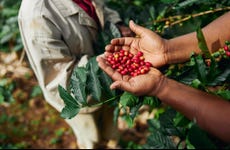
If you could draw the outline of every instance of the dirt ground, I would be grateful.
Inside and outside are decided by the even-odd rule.
[[[15,53],[6,54],[4,53],[0,53],[0,79],[6,78],[9,79],[9,82],[15,82],[16,84],[15,88],[12,93],[15,101],[11,103],[6,103],[0,104],[0,148],[32,148],[30,149],[39,148],[65,148],[69,149],[78,148],[75,137],[71,129],[56,110],[48,104],[46,102],[42,94],[36,96],[31,98],[30,95],[32,91],[33,87],[37,85],[37,81],[32,71],[29,67],[26,58],[25,54],[23,52],[19,54]],[[146,122],[147,118],[151,117],[147,111],[143,111],[139,118],[137,118],[136,123],[134,128],[128,128],[125,122],[120,120],[118,125],[120,130],[121,136],[122,141],[126,143],[132,141],[139,144],[143,144],[145,141],[147,133],[148,134]],[[109,143],[109,145],[102,146],[102,148],[116,148],[113,143]],[[123,148],[121,145],[119,148]]]

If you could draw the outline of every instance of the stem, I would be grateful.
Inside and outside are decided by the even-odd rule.
[[[193,18],[208,14],[217,12],[222,11],[230,10],[230,8],[228,5],[227,7],[221,8],[217,8],[212,10],[208,10],[203,12],[195,13],[197,14],[181,15],[171,16],[167,18],[163,18],[158,20],[154,20],[150,22],[152,23],[149,22],[145,24],[152,24],[162,22],[170,21],[169,25],[165,25],[164,28],[167,28],[174,25],[181,23],[190,19]],[[178,18],[182,18],[175,21],[171,21],[169,20],[176,19]]]
[[[111,101],[112,101],[118,97],[120,97],[120,95],[118,95],[114,97],[99,103],[89,106],[86,107],[96,107],[102,105]]]

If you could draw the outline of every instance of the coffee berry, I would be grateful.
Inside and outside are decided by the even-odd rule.
[[[134,77],[135,76],[147,73],[150,69],[151,65],[152,66],[150,62],[145,62],[145,59],[142,52],[140,51],[135,55],[129,52],[130,51],[126,51],[122,49],[113,53],[106,57],[107,61],[113,69],[117,70],[120,74],[125,75],[130,75]]]
[[[226,56],[230,57],[230,42],[229,41],[225,41],[225,44],[223,48],[225,50]]]

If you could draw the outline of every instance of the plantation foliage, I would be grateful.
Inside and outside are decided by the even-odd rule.
[[[138,24],[148,28],[158,33],[165,38],[170,38],[191,32],[196,31],[199,42],[199,46],[204,55],[195,55],[191,54],[191,60],[185,63],[166,66],[159,69],[168,77],[203,91],[218,95],[230,101],[230,92],[229,88],[230,78],[230,59],[224,53],[224,51],[221,47],[215,54],[209,54],[206,45],[205,40],[200,29],[224,13],[230,10],[230,0],[224,0],[221,1],[217,0],[158,0],[105,0],[108,6],[118,11],[126,25],[132,19]],[[189,120],[184,116],[172,108],[168,106],[163,105],[157,97],[138,97],[126,92],[117,90],[110,91],[109,87],[112,81],[98,66],[95,57],[91,58],[86,67],[78,67],[73,71],[68,88],[65,89],[59,85],[59,91],[60,95],[65,102],[65,106],[60,115],[64,118],[71,118],[77,115],[82,108],[87,107],[93,107],[106,104],[112,105],[116,107],[114,114],[114,121],[116,122],[119,115],[122,111],[122,117],[128,124],[131,129],[134,124],[134,120],[138,115],[138,110],[145,105],[149,106],[150,111],[156,110],[154,118],[148,121],[150,135],[148,136],[147,141],[144,145],[139,145],[133,142],[127,143],[126,148],[132,148],[137,149],[141,148],[148,149],[164,148],[169,149],[212,148],[216,149],[220,148],[229,149],[230,145],[214,137],[201,129],[197,126],[196,122]],[[22,50],[22,45],[17,24],[17,13],[21,1],[7,0],[0,1],[0,50],[6,52]],[[97,49],[97,55],[101,54],[104,50],[105,45],[109,43],[112,38],[120,36],[117,28],[112,24],[107,24],[105,31],[100,34]],[[8,90],[3,84],[0,84],[0,96],[4,97]],[[86,99],[90,94],[95,100],[94,104],[89,104]],[[214,90],[210,90],[211,87],[219,87]],[[211,65],[207,65],[208,60]]]

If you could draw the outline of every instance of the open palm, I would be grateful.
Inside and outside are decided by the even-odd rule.
[[[162,80],[164,77],[158,69],[152,68],[150,70],[147,74],[137,75],[139,76],[132,77],[128,75],[122,75],[118,72],[110,67],[111,66],[106,63],[106,57],[105,59],[104,55],[101,55],[97,57],[98,64],[100,68],[104,71],[111,77],[114,82],[111,84],[110,88],[113,89],[119,89],[133,93],[133,94],[138,96],[143,95],[156,95],[156,94],[158,91],[161,84]]]
[[[142,51],[144,55],[146,61],[147,61],[151,62],[154,67],[159,67],[164,65],[167,64],[167,60],[166,53],[167,52],[166,48],[166,44],[167,40],[164,39],[152,31],[150,30],[135,24],[134,23],[133,21],[130,21],[130,28],[135,34],[136,32],[137,37],[125,37],[113,39],[110,44],[106,46],[106,53],[105,54],[120,50],[121,49],[127,50],[136,55],[137,51]]]

